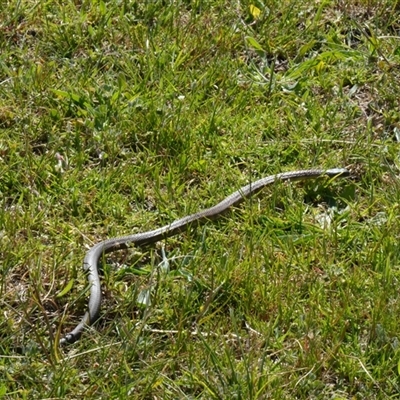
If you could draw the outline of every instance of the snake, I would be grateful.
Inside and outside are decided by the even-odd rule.
[[[189,227],[194,227],[209,220],[213,220],[217,218],[230,208],[239,204],[246,198],[257,193],[266,186],[271,185],[277,182],[316,179],[323,176],[331,178],[342,177],[347,177],[351,174],[347,168],[333,168],[331,169],[317,169],[299,170],[288,172],[279,173],[262,178],[246,185],[231,194],[214,206],[178,219],[164,226],[157,229],[135,234],[107,239],[96,244],[87,251],[83,263],[84,270],[87,274],[90,289],[88,306],[87,310],[78,325],[69,333],[60,339],[60,345],[71,344],[79,340],[83,332],[99,318],[101,306],[101,285],[98,267],[100,260],[104,254],[127,248],[133,245],[138,246],[150,244],[180,233]]]

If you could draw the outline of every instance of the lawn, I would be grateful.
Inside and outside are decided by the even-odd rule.
[[[0,12],[0,398],[5,399],[354,399],[399,399],[400,387],[400,223],[400,83],[400,4],[393,0],[312,1],[132,0],[56,1],[2,0]],[[100,319],[73,345],[59,347],[59,339],[76,327],[87,308],[89,286],[82,265],[86,251],[104,239],[151,230],[216,204],[246,184],[268,175],[303,169],[345,168],[351,170],[350,178],[320,178],[303,182],[276,182],[222,216],[152,245],[105,254],[101,263],[103,301]]]

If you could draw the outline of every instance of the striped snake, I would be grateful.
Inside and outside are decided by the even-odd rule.
[[[339,176],[346,177],[350,175],[349,170],[342,168],[335,168],[326,170],[318,169],[291,171],[268,176],[246,185],[233,193],[216,205],[212,207],[184,217],[157,229],[141,233],[109,239],[101,242],[93,246],[86,254],[83,264],[84,269],[87,273],[90,287],[90,292],[88,308],[80,323],[76,326],[74,330],[67,334],[60,340],[60,344],[71,344],[78,340],[86,327],[92,325],[98,318],[100,313],[101,299],[101,287],[98,269],[99,260],[102,258],[103,254],[126,248],[133,244],[138,246],[153,243],[165,238],[175,235],[185,230],[189,226],[196,226],[208,220],[212,220],[218,217],[229,208],[237,205],[247,197],[256,193],[266,186],[273,184],[278,181],[292,181],[314,179],[322,176],[326,176],[331,178]]]

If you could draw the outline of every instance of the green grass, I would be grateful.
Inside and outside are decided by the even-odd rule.
[[[0,399],[128,398],[143,399],[396,399],[400,390],[400,259],[399,242],[400,40],[400,8],[397,1],[224,1],[220,0],[48,2],[4,0],[0,12]],[[87,308],[87,281],[82,269],[83,255],[92,245],[103,239],[156,228],[216,203],[251,180],[286,170],[341,167],[350,167],[355,178],[274,185],[218,220],[146,248],[114,253],[105,259],[102,278],[104,298],[101,319],[71,347],[58,348],[58,338],[75,326]],[[141,301],[150,293],[151,304]]]

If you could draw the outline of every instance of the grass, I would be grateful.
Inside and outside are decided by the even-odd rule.
[[[400,9],[397,1],[245,1],[128,1],[3,1],[0,16],[0,273],[0,399],[110,398],[161,399],[396,399],[400,390],[399,303],[400,276],[399,229],[399,121]],[[58,348],[58,338],[76,325],[87,307],[87,283],[81,265],[86,250],[102,239],[152,229],[214,204],[249,181],[285,170],[349,166],[355,178],[275,185],[217,221],[152,246],[115,253],[106,258],[103,268],[103,305],[101,318],[74,346]]]

